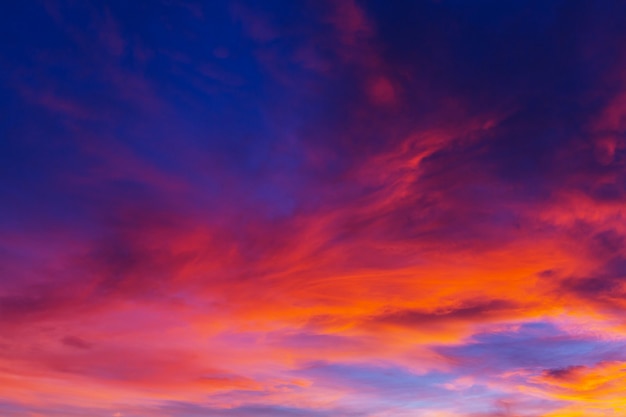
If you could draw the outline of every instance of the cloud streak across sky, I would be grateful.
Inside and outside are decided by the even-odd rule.
[[[2,5],[0,160],[0,414],[9,417],[87,416],[102,417],[330,417],[568,417],[625,415],[626,341],[626,30],[623,25],[626,6],[622,1],[506,1],[416,0],[133,2],[112,0],[104,3],[35,0]]]

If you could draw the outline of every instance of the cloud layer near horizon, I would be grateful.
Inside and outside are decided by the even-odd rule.
[[[108,1],[106,7],[70,1],[36,1],[2,5],[3,57],[0,134],[0,412],[3,416],[186,417],[206,416],[487,417],[623,416],[624,412],[626,285],[626,31],[622,22],[626,7],[621,1],[339,1],[299,2],[274,0],[196,2]]]

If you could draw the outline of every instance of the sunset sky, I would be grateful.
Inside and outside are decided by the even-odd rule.
[[[620,0],[111,0],[28,0],[1,2],[0,13],[0,417],[626,417],[626,2]]]

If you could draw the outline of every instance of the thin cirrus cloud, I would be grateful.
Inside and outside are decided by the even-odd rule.
[[[625,251],[626,118],[623,4],[576,2],[359,1],[303,3],[283,1],[151,2],[109,2],[103,6],[44,0],[7,6],[1,24],[8,40],[0,48],[5,66],[0,99],[5,117],[0,120],[0,414],[10,416],[389,416],[487,417],[617,416],[623,414]]]

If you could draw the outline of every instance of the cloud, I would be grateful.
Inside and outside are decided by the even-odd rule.
[[[541,384],[546,387],[546,392],[557,398],[566,400],[572,404],[547,415],[569,415],[573,416],[584,415],[620,415],[625,410],[621,393],[625,369],[623,362],[616,361],[612,362],[607,361],[588,366],[574,366],[563,369],[556,369],[548,370],[541,376],[537,378],[537,383]]]
[[[86,341],[81,338],[74,336],[67,336],[62,339],[61,338],[61,343],[69,347],[71,347],[79,349],[89,349],[93,346],[88,342]]]
[[[62,2],[38,8],[15,4],[0,22],[8,40],[0,49],[8,68],[0,98],[6,113],[0,122],[0,199],[0,405],[6,415],[241,416],[496,416],[619,415],[623,407],[618,398],[623,369],[625,244],[624,208],[625,184],[624,4],[617,2],[461,2],[454,0],[411,2],[355,1],[303,3],[277,0],[245,2],[110,4],[106,8]]]

